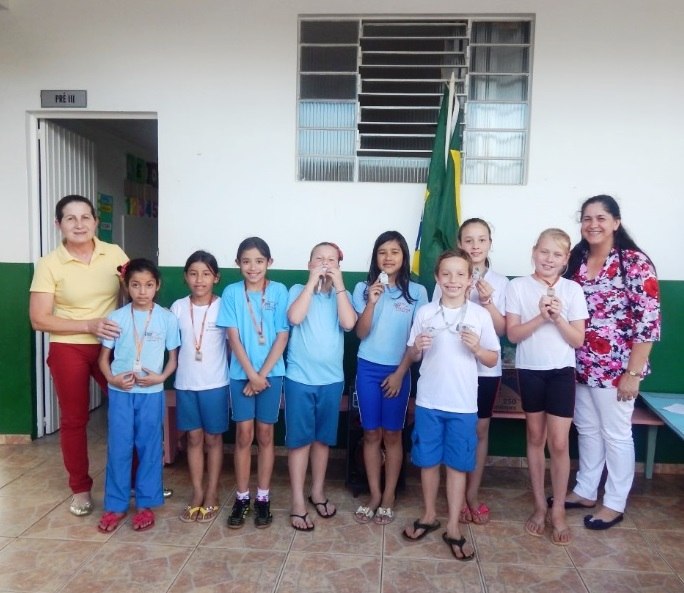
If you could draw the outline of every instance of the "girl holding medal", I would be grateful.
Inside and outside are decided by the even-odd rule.
[[[509,283],[506,295],[506,322],[508,339],[516,345],[516,359],[522,404],[526,417],[527,458],[534,499],[534,510],[525,524],[526,533],[540,538],[544,533],[547,516],[552,526],[552,543],[563,546],[571,543],[571,533],[565,518],[565,497],[568,484],[570,466],[568,438],[575,405],[575,350],[584,343],[585,321],[588,317],[587,307],[582,288],[575,282],[561,277],[567,268],[571,244],[569,236],[560,229],[550,228],[541,233],[533,249],[532,258],[535,269],[531,275],[516,278]],[[544,492],[545,460],[545,444],[550,455],[553,502],[549,511]]]
[[[124,285],[131,299],[130,303],[110,314],[109,319],[117,324],[121,331],[117,338],[103,340],[99,360],[99,366],[108,383],[109,404],[108,411],[108,444],[104,504],[105,512],[98,525],[98,530],[105,533],[115,530],[128,511],[130,499],[133,450],[137,452],[139,462],[135,476],[135,499],[137,510],[132,522],[133,530],[141,531],[151,528],[156,520],[150,508],[163,505],[162,471],[163,467],[162,436],[162,423],[164,408],[163,382],[175,371],[177,363],[177,349],[180,344],[177,319],[174,315],[153,302],[160,286],[160,274],[155,264],[147,259],[132,259],[122,271]],[[166,365],[163,358],[167,349],[169,353]]]
[[[448,521],[442,537],[455,559],[462,561],[472,560],[475,554],[462,535],[459,526],[459,515],[465,501],[466,485],[466,472],[472,472],[476,463],[478,392],[478,365],[494,367],[499,357],[500,345],[491,316],[483,307],[466,298],[471,286],[472,260],[462,248],[443,252],[436,262],[435,278],[441,290],[441,297],[419,309],[416,314],[408,341],[410,358],[415,361],[422,360],[417,388],[415,419],[411,457],[414,464],[421,468],[421,483],[425,508],[423,515],[403,531],[403,537],[410,541],[418,541],[441,526],[437,518],[436,503],[440,479],[440,466],[445,465],[448,512]]]
[[[487,222],[479,218],[472,218],[463,222],[458,230],[457,239],[458,246],[469,254],[473,264],[472,280],[469,299],[485,308],[491,317],[498,337],[505,335],[505,293],[508,282],[507,277],[494,271],[490,267],[489,253],[492,245],[491,228]],[[477,433],[478,439],[475,469],[467,475],[466,501],[460,513],[460,523],[486,524],[490,517],[490,510],[486,504],[480,500],[479,493],[488,452],[488,442],[489,428],[495,400],[500,387],[502,372],[502,362],[500,356],[495,366],[490,368],[478,362],[478,410]],[[441,290],[437,283],[433,295],[433,302],[439,302]]]
[[[373,520],[376,524],[385,525],[394,521],[395,493],[403,458],[402,435],[410,389],[410,360],[406,353],[406,344],[415,310],[428,302],[426,289],[421,285],[410,281],[408,246],[404,237],[398,231],[386,231],[377,238],[374,245],[369,272],[365,282],[359,282],[354,289],[352,303],[359,316],[355,331],[361,341],[358,353],[356,384],[361,421],[364,431],[363,456],[370,493],[369,503],[358,507],[353,516],[358,523],[365,524]],[[381,489],[382,445],[384,445],[385,462],[384,489]]]
[[[268,527],[272,521],[270,510],[270,484],[275,457],[274,426],[278,419],[283,377],[285,370],[283,353],[288,340],[289,326],[287,315],[288,292],[284,284],[268,280],[265,273],[272,262],[270,247],[260,237],[249,237],[238,246],[236,261],[244,280],[225,287],[216,324],[227,329],[232,354],[229,372],[232,416],[236,424],[236,437],[234,462],[237,485],[235,502],[228,520],[228,528],[241,528],[250,509],[249,479],[251,467],[251,448],[255,434],[258,443],[257,492],[254,507],[256,528]]]
[[[226,331],[215,324],[222,300],[212,292],[220,278],[218,263],[213,255],[205,251],[196,251],[187,259],[184,269],[184,278],[192,294],[173,303],[170,310],[178,319],[181,341],[175,380],[178,430],[187,431],[187,453],[189,470],[193,489],[192,498],[180,514],[179,519],[184,522],[210,522],[218,513],[220,508],[217,491],[219,477],[223,461],[223,433],[228,430],[228,368]],[[205,466],[207,473],[206,489],[203,484]]]

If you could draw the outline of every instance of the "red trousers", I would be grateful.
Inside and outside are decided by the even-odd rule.
[[[107,384],[98,366],[100,344],[68,344],[51,342],[47,361],[55,385],[60,411],[60,440],[64,464],[69,476],[69,486],[74,494],[91,491],[93,481],[89,474],[89,463],[87,445],[87,425],[89,417],[89,383],[91,375],[106,394]]]

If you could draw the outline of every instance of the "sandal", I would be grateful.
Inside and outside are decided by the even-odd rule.
[[[480,503],[478,507],[476,508],[469,507],[472,522],[477,525],[483,525],[489,522],[490,516],[490,510],[488,506],[484,503]]]
[[[572,537],[571,532],[569,527],[559,530],[555,527],[553,527],[552,532],[551,540],[553,544],[560,546],[566,546],[570,545],[572,541]]]
[[[308,517],[308,513],[303,514],[305,515],[300,515],[292,513],[290,515],[290,519],[297,518],[301,519],[304,523],[306,527],[300,527],[294,524],[294,523],[291,519],[291,525],[295,530],[300,531],[306,532],[313,531],[315,527],[313,523],[309,526]]]
[[[116,530],[119,525],[126,517],[126,513],[118,513],[109,511],[111,512],[105,512],[101,518],[97,526],[98,531],[102,533],[111,533]]]
[[[372,520],[375,515],[375,510],[374,510],[367,506],[359,506],[354,513],[354,519],[357,523],[362,524],[368,524]]]
[[[437,529],[441,526],[440,522],[437,520],[430,524],[422,523],[418,520],[413,521],[413,530],[414,536],[412,537],[408,535],[406,529],[403,530],[402,535],[404,539],[414,542],[422,539],[426,536],[431,532]],[[418,529],[423,530],[422,533],[416,536],[415,533]]]
[[[316,502],[311,498],[313,497],[309,495],[308,500],[314,507],[317,513],[321,518],[328,519],[333,517],[336,515],[337,509],[334,509],[330,514],[328,511],[328,507],[329,501],[328,497],[324,502]],[[322,506],[323,512],[318,508]]]
[[[395,517],[392,508],[388,507],[378,507],[374,520],[375,524],[380,525],[387,525],[393,522]]]
[[[132,523],[133,530],[140,532],[147,530],[153,527],[155,523],[155,516],[153,512],[149,509],[144,509],[139,511],[135,514],[133,518]]]
[[[199,514],[197,517],[196,521],[200,523],[206,523],[211,521],[219,514],[220,507],[216,505],[210,505],[205,507],[203,506],[199,507]]]
[[[443,541],[449,546],[451,552],[455,559],[462,561],[469,561],[475,559],[475,552],[473,551],[470,555],[466,555],[463,548],[467,540],[462,536],[460,539],[450,538],[445,531],[442,536]],[[461,555],[459,556],[455,553],[454,546],[458,547]]]
[[[470,508],[466,505],[465,505],[460,512],[459,517],[459,523],[466,524],[472,522],[473,520]]]
[[[199,513],[201,508],[200,506],[193,507],[187,504],[179,516],[179,520],[185,523],[195,522],[198,518]]]

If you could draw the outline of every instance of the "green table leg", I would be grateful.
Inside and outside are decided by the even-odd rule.
[[[646,459],[645,466],[645,477],[648,479],[652,479],[653,474],[656,444],[658,430],[658,426],[652,425],[648,426]]]

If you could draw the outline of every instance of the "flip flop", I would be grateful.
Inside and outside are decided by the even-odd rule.
[[[593,515],[588,515],[584,517],[584,524],[587,529],[594,530],[605,530],[610,528],[622,521],[624,518],[624,514],[619,514],[613,519],[609,521],[604,521],[600,519],[594,519]]]
[[[466,555],[463,548],[467,540],[463,536],[458,539],[449,537],[445,531],[442,536],[443,541],[449,546],[451,552],[455,559],[462,561],[472,561],[475,557],[475,550],[470,555]],[[458,547],[461,554],[461,556],[457,555],[454,549],[454,545]]]
[[[199,507],[199,513],[196,519],[197,522],[202,523],[206,523],[212,521],[218,514],[220,507],[215,505],[210,505],[206,507],[203,506]]]
[[[551,539],[552,543],[559,546],[567,546],[571,544],[572,538],[569,526],[564,529],[560,530],[554,527],[553,528]]]
[[[596,507],[596,502],[590,505],[587,505],[577,501],[569,501],[565,500],[564,507],[566,510],[577,509],[592,509]],[[547,505],[552,508],[554,497],[547,497]]]
[[[353,515],[355,521],[360,524],[369,524],[375,515],[375,510],[374,510],[367,506],[362,505],[357,508]]]
[[[460,512],[459,517],[459,523],[466,524],[472,522],[473,518],[469,507],[465,505]]]
[[[418,519],[413,522],[414,534],[419,529],[424,530],[420,535],[412,537],[408,535],[408,534],[405,528],[402,533],[402,537],[407,540],[413,542],[421,540],[431,532],[437,530],[441,525],[439,520],[435,520],[432,524],[421,523]]]
[[[198,515],[200,511],[201,507],[199,506],[193,507],[187,504],[179,516],[179,520],[185,523],[189,523],[194,522],[198,519]]]
[[[529,517],[525,524],[525,532],[534,537],[542,537],[544,533],[545,527],[545,522],[539,523],[532,520],[532,516]]]
[[[97,526],[98,531],[102,533],[113,533],[117,529],[119,525],[126,517],[126,513],[121,514],[109,511],[111,512],[105,512],[101,518]]]
[[[133,518],[132,523],[133,530],[139,532],[145,531],[153,527],[155,523],[155,516],[153,512],[149,509],[143,509],[136,513]]]
[[[483,525],[489,522],[490,508],[484,503],[480,503],[477,508],[470,507],[469,510],[471,515],[471,519],[474,524],[479,525]]]
[[[291,525],[295,530],[300,531],[306,532],[313,531],[316,525],[313,524],[309,525],[307,520],[308,516],[308,512],[303,515],[300,515],[292,513],[289,518],[298,518],[302,520],[307,527],[297,527],[291,520]]]
[[[310,495],[307,500],[314,506],[315,510],[320,517],[326,519],[334,517],[337,513],[337,509],[334,509],[332,513],[328,513],[328,509],[327,506],[329,502],[328,498],[323,502],[315,502]],[[322,513],[319,507],[323,507],[323,511]]]

